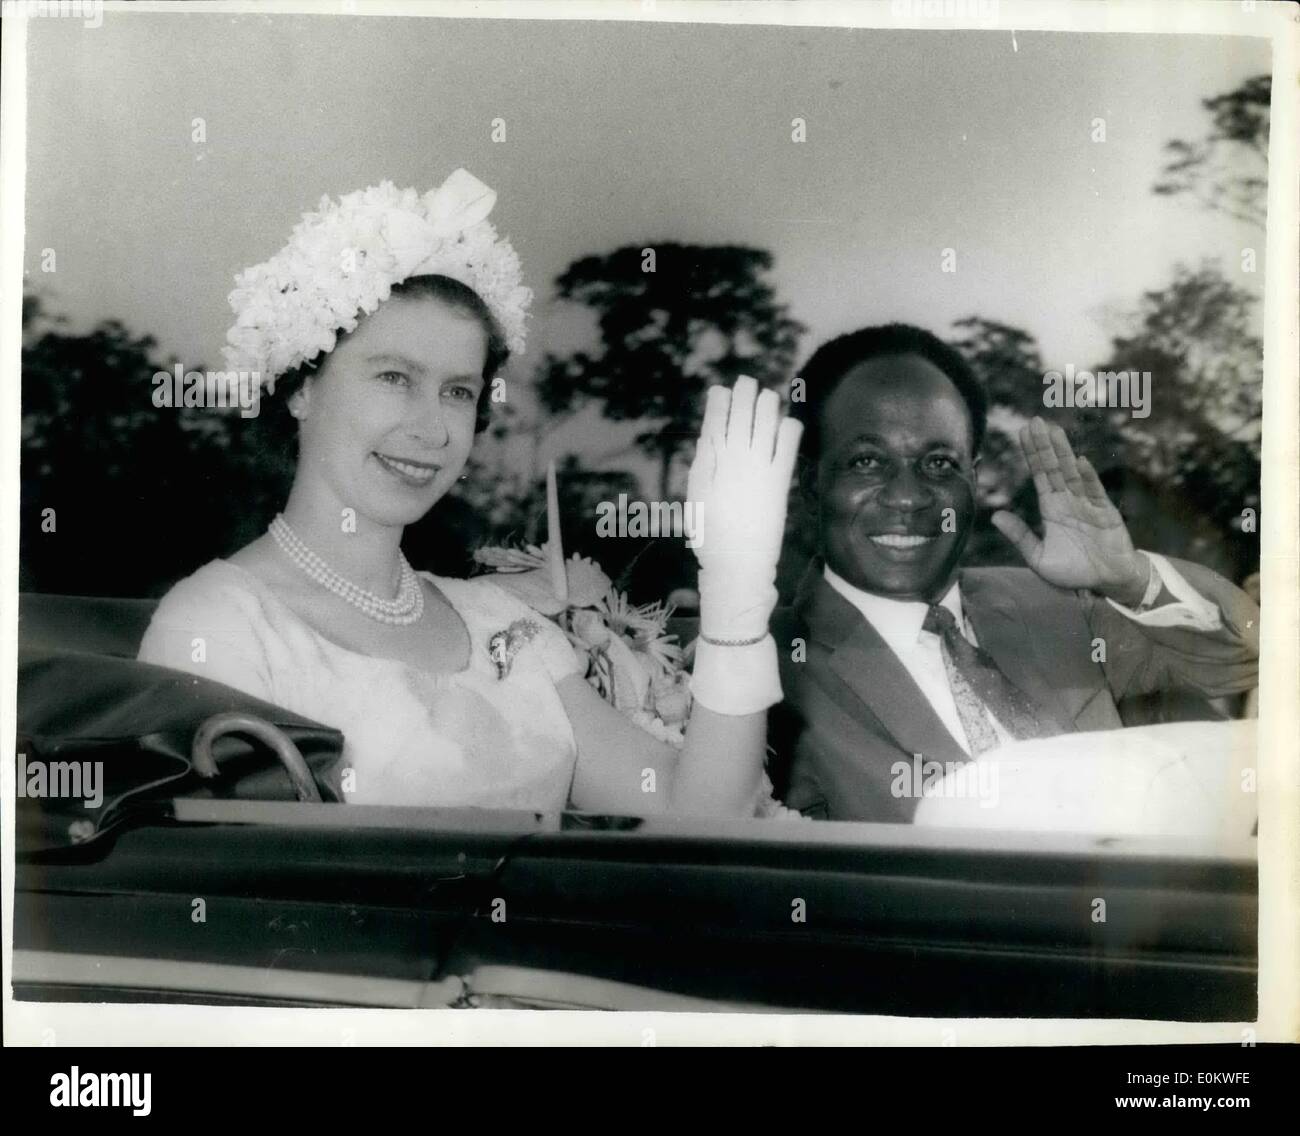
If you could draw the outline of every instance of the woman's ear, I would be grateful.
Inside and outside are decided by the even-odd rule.
[[[308,413],[310,402],[310,379],[299,386],[289,398],[287,404],[289,412],[295,419],[304,419]]]

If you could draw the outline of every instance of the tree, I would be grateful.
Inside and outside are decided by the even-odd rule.
[[[84,334],[70,334],[63,319],[48,315],[38,297],[24,299],[22,367],[20,587],[26,590],[107,595],[157,595],[178,577],[237,546],[243,526],[265,527],[274,495],[272,456],[250,448],[239,411],[155,407],[152,376],[171,367],[157,356],[153,338],[134,335],[117,321],[106,321]]]
[[[1249,223],[1263,230],[1266,222],[1267,166],[1271,85],[1270,75],[1254,76],[1232,91],[1202,101],[1202,105],[1211,115],[1212,127],[1202,141],[1171,140],[1165,147],[1170,157],[1152,192],[1164,196],[1189,195],[1205,207]]]
[[[968,317],[953,322],[959,334],[950,341],[966,358],[981,381],[989,401],[988,425],[981,453],[979,480],[982,499],[993,507],[1004,507],[1028,472],[1016,443],[1017,430],[1033,415],[1043,413],[1042,398],[1044,366],[1035,338],[1021,329],[980,317]]]
[[[1256,296],[1225,278],[1216,264],[1206,262],[1196,269],[1177,265],[1172,283],[1144,294],[1124,329],[1113,337],[1109,358],[1098,369],[1151,371],[1152,413],[1146,420],[1118,418],[1126,446],[1125,464],[1143,473],[1154,484],[1191,502],[1199,516],[1212,523],[1228,545],[1240,575],[1249,570],[1258,557],[1257,536],[1242,532],[1243,509],[1260,509],[1263,349],[1255,318]]]
[[[1093,461],[1140,546],[1193,559],[1242,578],[1257,561],[1257,537],[1242,530],[1243,509],[1259,509],[1260,443],[1262,407],[1262,342],[1256,329],[1256,296],[1226,278],[1216,264],[1205,263],[1196,268],[1178,265],[1169,284],[1144,294],[1113,335],[1107,357],[1087,370],[1150,372],[1150,415],[1137,419],[1128,408],[1045,408],[1042,404],[1044,364],[1035,338],[1021,329],[974,316],[957,321],[953,343],[974,367],[990,397],[989,425],[979,470],[983,506],[1009,506],[1034,524],[1036,501],[1014,439],[1019,427],[1034,414],[1063,426],[1075,448]],[[1002,542],[981,525],[973,538],[970,561],[986,563],[1005,558]]]
[[[1256,295],[1228,280],[1216,264],[1208,261],[1195,268],[1180,264],[1175,267],[1173,280],[1163,288],[1145,292],[1124,330],[1113,338],[1110,357],[1101,368],[1151,370],[1154,402],[1160,409],[1144,426],[1144,432],[1174,441],[1186,431],[1257,444],[1261,433],[1263,344],[1256,326]]]
[[[580,351],[562,359],[549,354],[543,365],[537,391],[550,412],[570,411],[589,399],[601,400],[603,415],[613,420],[646,419],[657,423],[636,436],[641,450],[658,458],[660,499],[669,499],[674,457],[697,437],[704,389],[747,373],[768,387],[788,380],[802,326],[790,317],[765,276],[772,264],[771,254],[754,248],[660,243],[642,248],[629,246],[575,261],[555,281],[560,298],[588,305],[596,314],[603,346],[598,355]]]
[[[1194,269],[1179,265],[1170,284],[1144,294],[1112,339],[1107,358],[1089,371],[1151,371],[1151,415],[1136,419],[1127,408],[1047,408],[1042,405],[1044,362],[1034,337],[1021,329],[975,316],[956,321],[953,343],[975,368],[990,398],[989,423],[979,469],[982,508],[1008,506],[1034,524],[1037,502],[1014,438],[1020,426],[1035,414],[1064,428],[1077,451],[1089,455],[1141,547],[1195,560],[1241,578],[1251,570],[1257,549],[1252,535],[1242,532],[1242,510],[1259,506],[1259,445],[1262,404],[1262,345],[1254,328],[1255,296],[1226,279],[1213,263]],[[983,524],[975,532],[968,558],[972,563],[1014,562],[1000,538]]]
[[[258,417],[244,419],[237,409],[156,407],[152,376],[173,366],[159,357],[152,337],[135,335],[117,321],[106,321],[84,334],[71,334],[64,319],[47,313],[38,296],[24,297],[20,570],[20,588],[31,591],[130,596],[156,595],[212,557],[224,556],[260,535],[288,495],[296,464],[292,419],[278,411],[273,397],[263,400]],[[477,546],[546,539],[543,481],[511,469],[489,449],[472,455],[457,489],[405,532],[403,547],[415,565],[454,577],[474,570],[470,555]],[[490,433],[498,439],[516,426],[510,407],[499,407]],[[575,465],[562,485],[567,489],[583,482]],[[577,504],[568,502],[565,516],[583,516]]]
[[[1145,293],[1113,336],[1107,359],[1087,370],[1151,372],[1151,416],[1137,419],[1125,408],[1047,408],[1042,405],[1043,361],[1033,337],[1020,329],[974,316],[956,322],[955,342],[981,377],[990,399],[989,427],[980,470],[982,496],[989,505],[1007,502],[1033,524],[1037,502],[1012,438],[1025,419],[1037,414],[1064,427],[1077,451],[1088,454],[1141,546],[1207,563],[1242,578],[1257,564],[1257,536],[1242,530],[1243,510],[1259,508],[1260,444],[1262,407],[1262,341],[1257,329],[1257,296],[1229,280],[1218,265],[1208,262],[1194,268],[1178,264],[1168,285]],[[1232,91],[1202,101],[1212,120],[1208,135],[1199,142],[1172,140],[1165,148],[1171,157],[1153,191],[1161,196],[1189,195],[1205,207],[1265,228],[1270,77],[1258,75]],[[1000,553],[980,527],[970,559],[988,561]]]
[[[989,415],[979,472],[981,498],[991,508],[1005,507],[1029,474],[1017,441],[1019,430],[1034,415],[1063,427],[1076,450],[1094,456],[1113,454],[1121,442],[1110,416],[1104,410],[1084,411],[1044,406],[1044,376],[1048,371],[1035,338],[1023,329],[980,317],[967,317],[953,323],[959,334],[950,340],[972,365],[989,398]]]

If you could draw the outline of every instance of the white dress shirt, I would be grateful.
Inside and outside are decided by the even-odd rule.
[[[823,569],[826,582],[856,608],[892,650],[958,745],[969,755],[971,748],[959,715],[943,661],[940,636],[921,630],[929,605],[923,602],[897,600],[857,589],[827,567]],[[1136,610],[1108,600],[1116,610],[1138,623],[1153,626],[1179,626],[1211,632],[1222,624],[1218,606],[1200,596],[1163,556],[1143,552],[1152,565],[1147,593]],[[959,584],[955,582],[938,602],[952,613],[964,637],[975,646],[980,646],[972,628],[965,617]],[[1015,739],[986,708],[985,712],[994,731],[1003,743]],[[1175,600],[1147,611],[1164,588]]]

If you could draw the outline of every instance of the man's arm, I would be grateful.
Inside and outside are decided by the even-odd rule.
[[[1075,457],[1063,430],[1034,417],[1020,432],[1019,440],[1034,482],[1044,531],[1041,539],[1016,515],[998,510],[991,521],[1021,553],[1028,566],[1048,583],[1078,592],[1094,635],[1105,641],[1105,674],[1115,698],[1164,690],[1191,690],[1211,698],[1241,692],[1257,684],[1259,610],[1245,594],[1214,572],[1184,561],[1167,561],[1136,551],[1121,517],[1086,457]]]
[[[1190,562],[1169,558],[1166,563],[1173,571],[1173,580],[1161,580],[1159,600],[1145,612],[1108,602],[1095,592],[1079,592],[1092,633],[1105,642],[1104,672],[1115,699],[1167,690],[1191,691],[1212,699],[1250,690],[1258,684],[1259,609],[1246,594],[1213,571]],[[1162,571],[1161,558],[1153,558],[1156,572]]]

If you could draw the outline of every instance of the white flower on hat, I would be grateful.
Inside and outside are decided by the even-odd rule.
[[[354,331],[361,316],[372,313],[390,296],[393,285],[417,275],[444,275],[467,285],[481,297],[500,326],[510,350],[518,352],[524,347],[526,314],[533,292],[522,285],[518,255],[487,219],[496,201],[496,193],[464,169],[458,169],[439,187],[421,196],[412,187],[400,191],[390,181],[342,196],[337,203],[323,196],[316,212],[304,213],[286,246],[271,259],[238,273],[229,301],[235,316],[224,353],[228,369],[258,372],[264,384],[335,346],[340,332]]]

